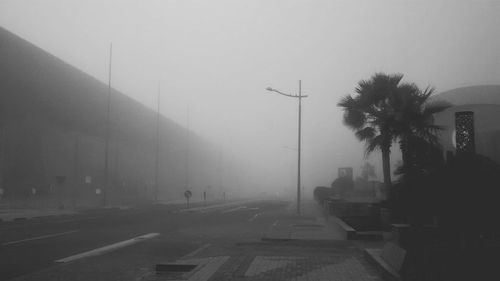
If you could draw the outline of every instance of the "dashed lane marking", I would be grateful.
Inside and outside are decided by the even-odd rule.
[[[238,206],[238,207],[231,209],[220,212],[223,213],[223,214],[232,212],[237,211],[242,209],[246,209],[248,207],[244,206]]]
[[[40,236],[30,238],[19,240],[7,242],[2,244],[2,246],[5,246],[17,244],[31,241],[38,240],[55,237],[69,234],[77,232],[79,230],[71,230],[73,231],[68,231],[60,233],[51,234]]]
[[[261,213],[258,213],[256,214],[249,219],[248,222],[251,222],[255,220]]]
[[[140,236],[127,240],[116,243],[99,248],[85,252],[74,255],[54,261],[60,263],[65,263],[84,258],[94,256],[100,255],[111,251],[138,243],[148,239],[151,239],[159,235],[159,233],[151,233]]]

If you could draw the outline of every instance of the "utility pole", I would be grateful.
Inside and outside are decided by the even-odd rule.
[[[218,169],[219,187],[219,191],[223,191],[223,158],[222,145],[220,145],[219,150],[219,154]]]
[[[270,87],[267,87],[266,90],[275,92],[277,93],[285,96],[294,98],[298,98],[299,103],[298,110],[298,160],[297,183],[297,213],[300,214],[301,212],[300,208],[301,196],[301,141],[301,99],[309,96],[305,95],[302,95],[301,88],[301,80],[299,80],[299,91],[298,95],[292,95],[284,93],[278,90],[274,89]]]
[[[80,144],[79,135],[78,133],[75,133],[74,155],[73,164],[74,164],[73,168],[73,172],[72,191],[71,189],[72,195],[73,206],[74,208],[76,204],[76,200],[78,196],[79,184],[79,148]]]
[[[298,117],[298,164],[297,183],[297,213],[300,214],[300,209],[301,189],[301,101],[302,97],[301,92],[301,80],[299,80],[299,96],[298,94],[299,105],[298,112],[299,110]]]
[[[102,205],[106,207],[107,201],[107,196],[109,180],[108,177],[108,167],[109,165],[108,156],[110,132],[110,119],[111,91],[111,87],[112,53],[112,43],[110,44],[109,65],[108,90],[107,101],[106,121],[105,144],[105,158],[104,169],[105,167],[104,176],[104,185],[102,195]]]
[[[185,190],[189,190],[189,182],[190,172],[189,174],[190,167],[189,163],[190,153],[190,112],[189,105],[187,106],[186,125],[186,142],[185,161]]]
[[[159,187],[159,160],[160,132],[160,83],[158,83],[157,105],[156,124],[156,151],[155,156],[156,154],[155,167],[155,201],[158,201]]]

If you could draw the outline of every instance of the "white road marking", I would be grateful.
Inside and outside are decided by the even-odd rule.
[[[239,206],[237,207],[232,209],[226,210],[220,213],[228,213],[240,210],[240,209],[244,209],[248,207],[245,206]]]
[[[179,213],[186,212],[205,211],[209,211],[221,209],[232,206],[234,206],[248,203],[262,201],[257,199],[253,199],[251,200],[241,200],[228,203],[224,203],[197,207],[185,208],[178,210]]]
[[[251,222],[257,218],[261,213],[258,213],[256,214],[249,219],[248,221]]]
[[[158,233],[151,233],[140,236],[127,240],[116,243],[99,248],[71,256],[57,260],[54,262],[63,263],[70,262],[79,259],[99,255],[115,250],[141,242],[147,239],[151,239],[161,234]]]
[[[205,244],[197,249],[189,253],[182,257],[182,259],[186,259],[194,256],[203,250],[211,245],[212,244],[206,243],[208,244]]]
[[[219,268],[230,259],[230,256],[220,256],[216,257],[211,257],[204,259],[209,261],[202,267],[197,271],[194,272],[188,279],[188,281],[205,281],[209,280],[212,276],[212,275],[216,273]]]
[[[12,245],[35,240],[39,240],[48,238],[60,236],[69,234],[79,231],[77,230],[74,230],[70,231],[59,233],[45,235],[31,238],[19,240],[3,243],[2,246]]]

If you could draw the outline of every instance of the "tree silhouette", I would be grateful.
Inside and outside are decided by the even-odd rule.
[[[388,187],[391,187],[390,158],[390,149],[393,142],[397,137],[394,133],[395,127],[395,121],[394,109],[390,99],[397,94],[400,82],[404,75],[398,74],[389,75],[382,73],[376,73],[368,80],[361,80],[356,88],[354,96],[349,94],[342,98],[338,105],[343,108],[344,112],[343,120],[346,125],[355,131],[355,134],[358,139],[366,142],[366,155],[376,150],[380,150],[382,154],[384,184]]]

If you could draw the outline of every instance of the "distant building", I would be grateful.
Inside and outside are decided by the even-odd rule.
[[[483,85],[481,86],[475,86],[459,88],[444,92],[433,97],[433,101],[445,101],[451,103],[451,107],[435,116],[435,124],[440,125],[446,128],[440,132],[440,139],[445,155],[457,154],[457,150],[473,151],[500,163],[500,85]]]
[[[108,86],[98,80],[0,27],[0,185],[6,198],[30,196],[34,187],[38,196],[54,193],[79,201],[92,200],[104,184],[104,145]],[[156,112],[113,89],[111,97],[109,164],[109,202],[126,198],[153,197],[156,133]],[[206,184],[213,184],[218,172],[214,164],[219,157],[218,148],[193,133],[189,140],[190,154],[186,153],[188,140],[186,130],[172,121],[162,117],[160,121],[160,196],[166,199],[181,198],[189,176],[189,187],[199,195]],[[188,172],[185,165],[188,154],[190,163]]]

